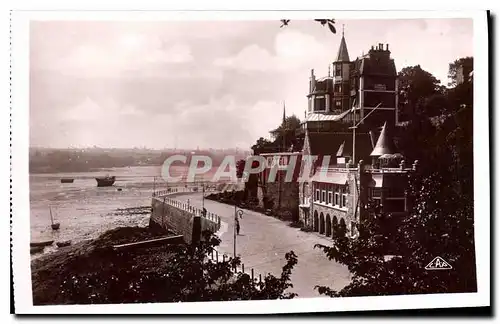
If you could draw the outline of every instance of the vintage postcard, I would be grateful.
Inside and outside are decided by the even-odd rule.
[[[13,284],[16,313],[259,314],[490,306],[490,224],[487,12],[426,11],[257,11],[111,12],[16,11],[12,12],[12,246]]]

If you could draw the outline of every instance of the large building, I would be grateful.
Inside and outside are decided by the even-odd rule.
[[[333,71],[333,75],[317,78],[312,69],[309,85],[308,106],[304,128],[317,131],[330,131],[342,124],[351,124],[362,119],[370,113],[370,118],[363,122],[362,126],[367,123],[370,129],[375,125],[382,126],[386,121],[391,126],[397,123],[398,109],[398,86],[397,73],[394,60],[390,56],[389,45],[379,44],[371,47],[367,54],[350,61],[345,38],[343,34],[335,61],[328,67]],[[328,123],[334,121],[338,123]]]
[[[323,78],[317,78],[312,69],[308,97],[309,101],[307,114],[301,128],[301,133],[304,137],[303,156],[316,156],[316,161],[311,169],[309,180],[299,183],[299,220],[307,227],[328,236],[338,227],[342,227],[354,236],[356,232],[356,227],[367,214],[366,208],[368,201],[378,201],[383,211],[397,215],[407,212],[409,207],[406,200],[407,174],[416,168],[416,164],[408,169],[391,136],[394,132],[398,114],[398,78],[394,60],[390,56],[389,45],[380,44],[371,47],[368,53],[351,61],[349,57],[346,40],[343,34],[338,52],[330,68],[334,73]]]
[[[272,209],[288,211],[306,227],[325,235],[330,236],[337,227],[344,227],[351,235],[356,235],[356,227],[367,214],[367,201],[379,201],[383,211],[397,215],[405,214],[409,208],[406,196],[408,173],[416,170],[416,164],[408,168],[392,138],[398,115],[398,83],[395,62],[390,56],[389,45],[372,46],[368,53],[350,61],[346,41],[343,33],[335,60],[329,68],[333,73],[318,79],[313,70],[309,81],[308,106],[306,116],[297,135],[305,137],[302,152],[288,152],[265,154],[267,161],[277,160],[272,156],[279,155],[278,175],[273,183],[266,180],[271,169],[270,163],[259,179],[260,199],[273,200]],[[293,181],[289,183],[284,182],[288,159],[295,155],[300,161],[293,170]],[[305,162],[304,158],[312,160],[309,168]]]

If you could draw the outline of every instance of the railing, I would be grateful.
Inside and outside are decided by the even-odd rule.
[[[239,272],[244,273],[249,275],[253,283],[255,281],[259,284],[263,282],[262,275],[262,274],[256,272],[254,268],[246,269],[245,270],[245,265],[246,264],[242,263],[240,265],[233,269],[235,274]],[[214,248],[208,255],[207,257],[211,260],[216,262],[217,263],[221,262],[225,262],[231,258],[225,254],[220,255],[218,251]],[[258,273],[258,278],[257,280],[257,275]]]
[[[191,193],[198,192],[202,192],[202,188],[200,187],[174,187],[170,188],[161,190],[155,190],[152,194],[153,197],[159,197],[166,196],[170,194],[181,193],[189,192]],[[217,191],[216,189],[212,188],[207,188],[203,191],[206,193],[209,192],[213,192]]]
[[[163,202],[163,204],[167,204],[171,206],[185,211],[193,214],[193,216],[197,216],[205,218],[217,224],[217,232],[221,226],[221,218],[217,214],[206,211],[207,212],[203,212],[203,210],[192,206],[186,202],[181,201],[168,197],[168,195],[177,193],[182,192],[190,192],[189,188],[181,188],[170,188],[166,190],[161,190],[153,193],[153,197]]]
[[[162,201],[163,203],[191,213],[195,216],[203,217],[217,224],[217,232],[221,226],[221,217],[214,213],[208,212],[208,211],[204,213],[202,209],[196,208],[185,202],[168,197],[168,195],[183,192],[192,192],[192,188],[177,187],[164,190],[160,190],[153,193],[153,197]],[[242,272],[250,275],[252,282],[255,280],[258,283],[262,283],[262,274],[258,273],[258,280],[255,268],[245,269],[245,264],[242,263],[234,269],[234,273]],[[214,248],[208,256],[212,261],[218,262],[229,260],[229,257],[225,254],[220,255],[218,251]]]

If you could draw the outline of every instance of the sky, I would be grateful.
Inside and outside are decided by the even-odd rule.
[[[340,42],[343,24],[350,59],[360,56],[378,43],[388,44],[398,70],[418,64],[447,85],[448,63],[460,57],[473,56],[473,24],[471,19],[352,20],[336,20],[337,34],[332,34],[328,29],[313,21],[292,20],[287,27],[280,28],[280,21],[133,21],[37,21],[30,24],[30,146],[47,147],[105,147],[128,148],[136,147],[161,148],[248,148],[260,137],[269,137],[269,131],[281,123],[284,103],[286,114],[304,118],[310,74],[313,68],[317,77],[326,76],[329,64],[335,59]]]

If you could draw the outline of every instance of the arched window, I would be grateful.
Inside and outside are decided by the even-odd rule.
[[[331,218],[329,214],[327,214],[326,219],[326,224],[325,235],[329,237],[332,235],[332,227]]]
[[[320,220],[319,233],[321,234],[325,234],[325,218],[323,213],[321,213],[320,216]]]
[[[319,229],[319,219],[317,211],[314,211],[313,224],[313,229],[316,233]]]

